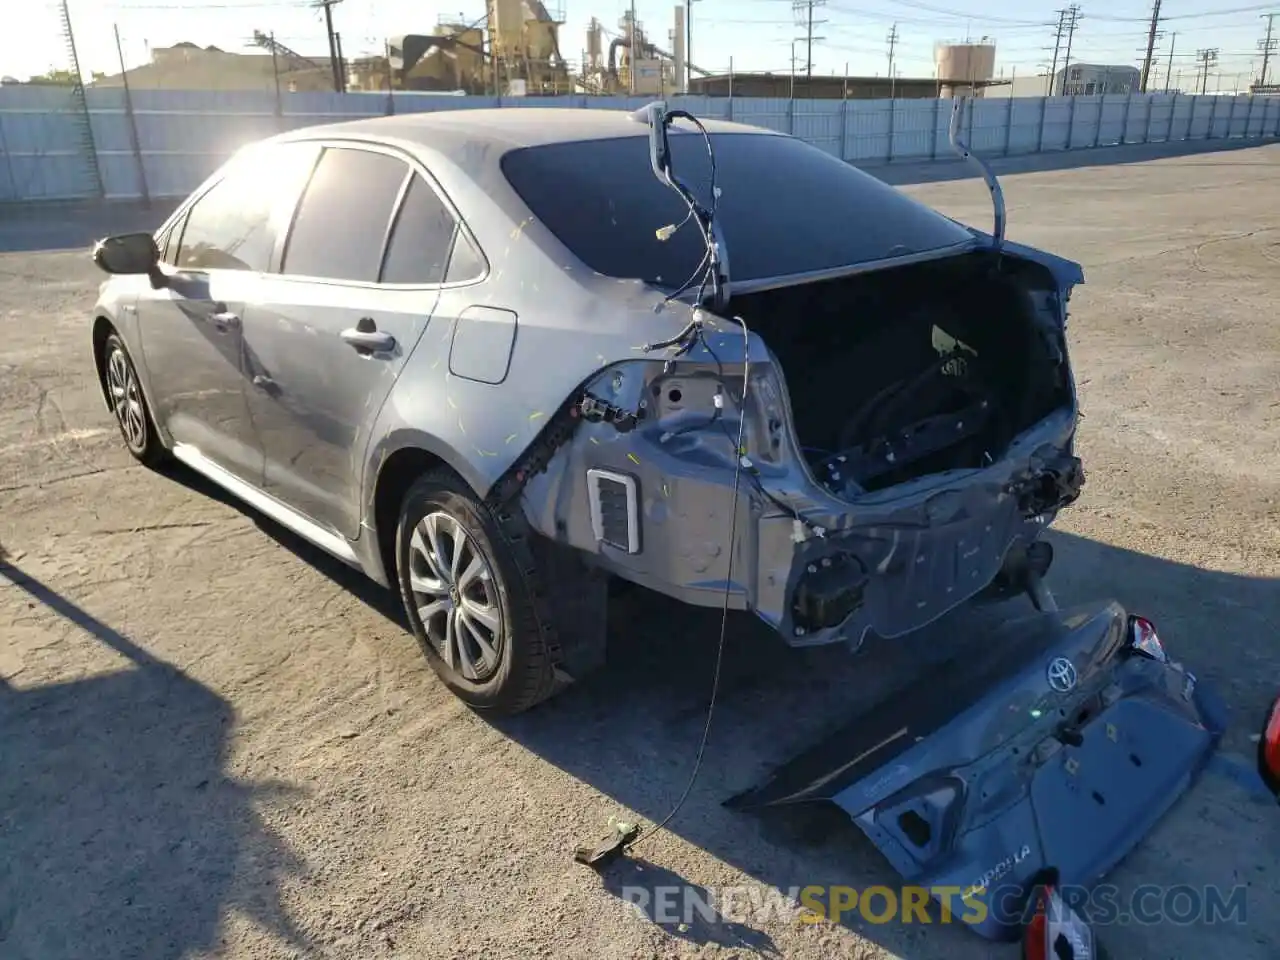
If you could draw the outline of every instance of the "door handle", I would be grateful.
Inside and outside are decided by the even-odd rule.
[[[396,339],[389,333],[377,331],[374,327],[372,321],[366,322],[367,318],[362,318],[359,326],[341,331],[340,338],[359,352],[365,354],[376,352],[388,352],[396,346]]]

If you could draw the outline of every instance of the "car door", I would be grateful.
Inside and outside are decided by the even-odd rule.
[[[270,267],[281,203],[291,185],[295,193],[315,156],[315,150],[291,150],[285,147],[265,156],[259,152],[228,165],[223,175],[194,200],[165,236],[169,281],[159,289],[145,288],[136,305],[142,349],[156,419],[176,443],[193,447],[205,458],[254,485],[261,483],[263,459],[260,442],[250,420],[244,385],[242,318],[247,305],[253,301],[262,272]]]
[[[245,317],[246,354],[251,364],[249,404],[265,453],[265,490],[316,523],[351,540],[358,536],[363,458],[375,418],[411,352],[430,321],[445,273],[457,221],[419,164],[396,152],[370,144],[327,144],[301,198],[279,255],[279,275],[265,278],[257,303]]]

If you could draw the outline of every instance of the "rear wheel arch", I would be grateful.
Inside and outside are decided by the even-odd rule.
[[[395,584],[397,575],[396,544],[397,527],[404,497],[419,477],[429,471],[450,466],[442,457],[419,446],[406,446],[396,450],[387,457],[378,469],[374,483],[372,502],[372,520],[379,556],[388,582]]]

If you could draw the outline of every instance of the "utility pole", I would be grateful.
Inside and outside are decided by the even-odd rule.
[[[1146,55],[1144,59],[1140,82],[1140,92],[1146,93],[1152,64],[1152,60],[1160,17],[1161,0],[1154,0],[1147,43]]]
[[[888,68],[890,80],[890,99],[894,99],[895,93],[895,76],[894,67],[896,46],[899,38],[896,22],[895,21],[887,37],[888,51]]]
[[[1064,73],[1064,94],[1069,75],[1068,71],[1070,62],[1073,38],[1079,21],[1081,11],[1078,4],[1072,4],[1066,10],[1066,26],[1067,36],[1063,67]]]
[[[1218,48],[1198,49],[1196,56],[1202,76],[1201,77],[1201,96],[1207,92],[1207,80],[1210,67],[1217,64],[1219,51]]]
[[[1177,31],[1171,32],[1171,42],[1168,57],[1167,75],[1166,73],[1164,92],[1168,94],[1173,71],[1173,60]]]
[[[1057,65],[1063,33],[1065,29],[1067,10],[1058,10],[1059,18],[1056,28],[1053,49],[1053,56],[1049,71],[1048,87],[1046,91],[1047,96],[1055,95],[1054,87],[1056,76]],[[1064,77],[1064,88],[1065,86],[1065,75]]]
[[[333,25],[332,6],[342,0],[317,0],[312,6],[318,6],[323,9],[325,20],[333,82],[335,92],[343,92],[345,87],[342,81],[339,55],[337,45],[337,40]]]
[[[1259,85],[1261,87],[1266,85],[1268,68],[1271,55],[1277,51],[1277,40],[1273,38],[1274,19],[1280,14],[1270,13],[1263,16],[1267,21],[1267,31],[1265,39],[1258,43],[1263,55]]]
[[[793,0],[793,11],[797,27],[804,29],[804,37],[802,41],[805,45],[806,53],[806,79],[812,78],[813,59],[812,55],[814,40],[821,41],[826,37],[815,35],[815,28],[823,25],[826,21],[814,19],[815,8],[825,6],[826,0]]]

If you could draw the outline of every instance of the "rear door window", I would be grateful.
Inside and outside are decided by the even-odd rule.
[[[372,283],[378,281],[387,229],[410,167],[403,161],[388,154],[358,148],[332,147],[324,150],[296,211],[283,256],[281,272],[289,275]]]
[[[429,183],[415,173],[412,177],[392,230],[382,269],[381,282],[397,284],[435,284],[443,281],[448,264],[450,251],[458,226],[454,217]]]

